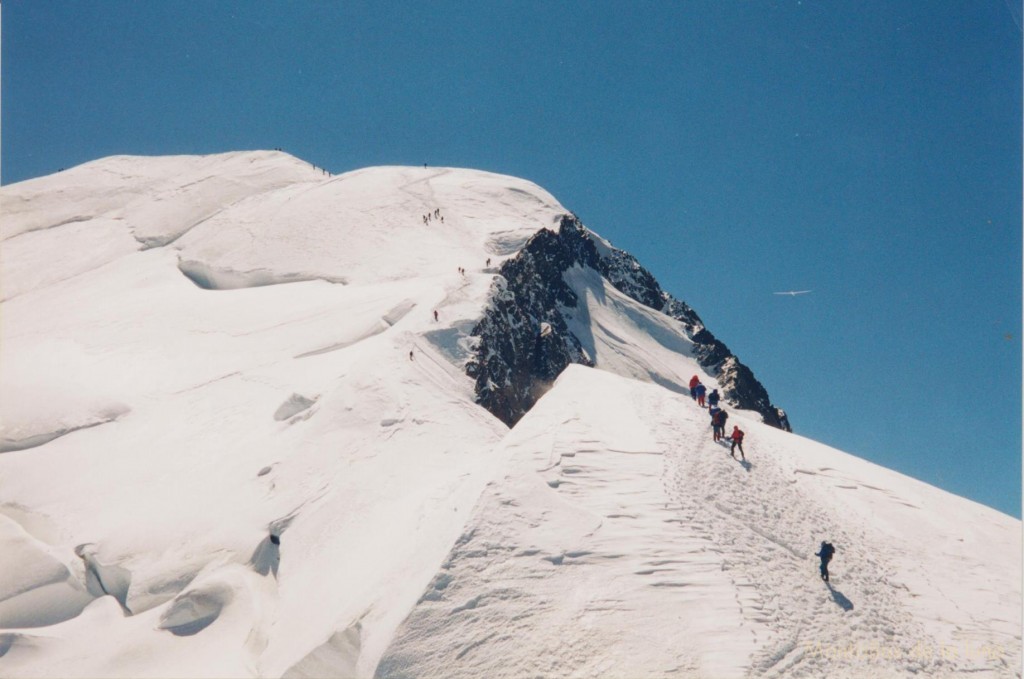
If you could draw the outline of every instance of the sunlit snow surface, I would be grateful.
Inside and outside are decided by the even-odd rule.
[[[711,439],[708,417],[681,389],[693,373],[715,386],[690,356],[689,341],[675,322],[626,298],[592,272],[575,269],[566,277],[584,304],[571,312],[570,325],[601,370],[571,366],[512,431],[478,406],[462,366],[474,348],[469,333],[485,307],[497,267],[541,228],[555,228],[564,207],[528,181],[481,172],[438,168],[372,168],[334,177],[284,153],[254,152],[202,157],[115,157],[0,189],[3,240],[0,244],[0,675],[64,677],[306,676],[623,677],[1020,676],[1021,524],[1010,517],[816,443],[763,426],[755,415],[733,410],[730,422],[748,431],[746,467]],[[823,538],[837,545],[831,589],[818,579],[814,553]]]

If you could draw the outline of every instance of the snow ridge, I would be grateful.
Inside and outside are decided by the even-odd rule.
[[[456,168],[383,167],[334,176],[281,152],[245,152],[202,157],[111,158],[1,189],[0,460],[0,675],[14,677],[500,677],[549,676],[605,677],[1020,676],[1020,521],[774,427],[765,390],[685,304],[667,294],[637,261],[588,230],[546,191],[524,179]],[[748,432],[745,463],[711,440],[707,413],[688,396],[692,375],[726,394],[732,423]],[[837,545],[831,589],[819,581],[813,552],[822,538]]]
[[[998,621],[1008,611],[1019,625],[1019,581],[1009,567],[986,582],[987,556],[948,544],[949,524],[936,524],[931,518],[943,505],[956,504],[982,533],[1001,523],[1009,539],[1020,526],[937,490],[902,485],[897,474],[830,453],[823,447],[751,421],[743,425],[757,436],[747,442],[746,461],[730,457],[728,448],[712,441],[705,414],[684,395],[603,372],[571,366],[505,439],[508,463],[483,494],[466,529],[377,667],[378,678],[567,676],[810,677],[1020,676],[1020,629]],[[940,592],[916,577],[942,563],[934,545],[943,542],[962,570],[967,593]],[[826,536],[838,547],[830,584],[819,581],[813,552]],[[826,458],[836,467],[811,471],[801,465]],[[881,515],[900,524],[896,531],[876,520]],[[1002,614],[994,597],[1009,596]]]

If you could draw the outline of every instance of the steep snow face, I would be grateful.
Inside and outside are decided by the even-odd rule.
[[[688,396],[600,371],[571,365],[501,444],[508,463],[487,488],[464,531],[379,664],[377,677],[667,676],[766,677],[1020,676],[1020,523],[997,512],[735,413],[746,432],[745,459],[712,440],[706,414]],[[837,546],[829,583],[821,582],[814,553],[825,538]]]
[[[1019,522],[759,423],[760,415],[731,412],[748,429],[749,468],[741,468],[707,440],[706,415],[681,392],[691,375],[728,391],[735,360],[710,340],[692,309],[665,295],[635,261],[588,232],[545,191],[524,180],[475,171],[438,168],[372,168],[334,177],[284,153],[254,152],[195,158],[111,158],[0,190],[3,212],[0,252],[0,480],[0,676],[411,676],[523,672],[654,676],[676,667],[684,675],[820,676],[833,666],[821,659],[850,640],[908,651],[908,644],[983,643],[999,649],[990,664],[891,664],[884,671],[968,669],[1003,677],[1019,656]],[[479,405],[483,357],[490,375],[512,365],[532,390],[512,430]],[[835,592],[821,589],[809,553],[824,536],[837,542]]]

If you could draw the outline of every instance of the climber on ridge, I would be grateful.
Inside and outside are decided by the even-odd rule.
[[[788,417],[784,410],[780,408],[777,409],[777,414],[779,421],[780,428],[787,432],[791,432],[792,430],[788,420]]]
[[[821,560],[820,569],[821,578],[827,583],[829,580],[828,565],[832,558],[832,557],[836,550],[832,544],[826,541],[822,541],[820,551],[814,554],[815,556],[819,556]]]
[[[712,407],[710,410],[711,414],[711,419],[713,430],[713,440],[716,442],[725,438],[724,432],[726,422],[728,415],[725,411],[716,407]]]
[[[745,454],[742,447],[742,443],[745,433],[737,426],[735,426],[731,436],[732,443],[731,450],[731,456],[735,458],[735,452],[738,446],[741,453],[741,457],[745,462]]]

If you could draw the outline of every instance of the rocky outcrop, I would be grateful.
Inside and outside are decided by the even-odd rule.
[[[508,259],[501,267],[492,292],[492,302],[484,317],[473,329],[472,335],[478,339],[476,358],[467,364],[467,373],[476,380],[477,401],[509,426],[514,425],[547,389],[557,376],[571,363],[594,365],[578,339],[569,330],[560,308],[576,308],[578,298],[561,275],[573,265],[595,267],[599,261],[593,243],[563,228],[556,232],[544,229],[533,236],[515,258]]]
[[[579,266],[596,270],[617,289],[634,300],[680,321],[693,342],[697,361],[719,380],[724,400],[735,407],[757,411],[769,425],[779,426],[778,412],[760,381],[706,328],[694,309],[663,291],[655,279],[630,253],[603,245],[599,250],[596,238],[574,215],[563,216],[557,232],[546,228],[536,233],[516,256],[504,262],[495,281],[490,306],[472,332],[477,341],[475,358],[466,365],[467,373],[476,380],[477,402],[512,427],[548,388],[561,371],[571,363],[594,365],[578,338],[570,332],[561,309],[576,309],[578,297],[562,276],[570,267]]]

